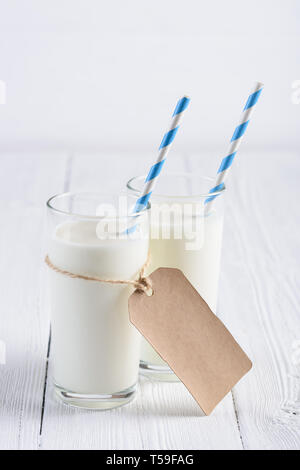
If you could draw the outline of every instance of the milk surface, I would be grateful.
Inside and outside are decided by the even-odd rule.
[[[60,387],[73,392],[85,394],[113,394],[127,389],[137,383],[138,366],[140,355],[140,333],[129,323],[128,308],[128,298],[133,289],[129,286],[108,284],[71,278],[50,270],[51,302],[52,320],[51,318],[52,337],[51,352],[52,356],[54,381]],[[62,269],[79,274],[96,276],[106,279],[135,279],[147,257],[148,241],[140,239],[130,240],[111,239],[101,240],[96,235],[97,222],[80,221],[64,223],[58,226],[50,243],[49,258],[54,265]]]
[[[149,273],[160,267],[172,267],[180,269],[208,304],[213,312],[216,311],[222,239],[223,221],[223,216],[213,211],[209,216],[202,215],[198,218],[199,226],[199,245],[197,249],[191,250],[187,250],[187,243],[190,243],[190,239],[185,236],[181,239],[174,239],[176,228],[174,225],[169,226],[171,239],[155,239],[151,238],[150,243],[151,264],[149,269]],[[141,352],[141,360],[149,364],[160,366],[168,366],[143,337]],[[151,232],[153,234],[154,225],[152,223]]]

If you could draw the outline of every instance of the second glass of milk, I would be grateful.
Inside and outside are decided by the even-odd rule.
[[[128,297],[134,291],[131,286],[81,279],[78,275],[97,277],[106,280],[130,280],[137,279],[141,268],[147,259],[149,225],[148,208],[141,212],[138,218],[128,215],[137,197],[110,197],[92,193],[67,193],[52,197],[47,203],[49,228],[48,258],[52,267],[49,271],[50,281],[51,325],[52,338],[51,345],[51,362],[56,395],[66,403],[74,406],[97,409],[107,409],[126,404],[135,397],[139,365],[141,336],[129,320],[128,307]],[[125,236],[126,228],[136,225],[130,236]]]
[[[196,173],[163,173],[158,179],[157,185],[151,197],[151,213],[150,262],[149,273],[160,267],[172,267],[180,269],[197,290],[214,312],[216,312],[217,302],[223,227],[223,200],[225,189],[210,195],[209,191],[214,185],[214,179],[202,176]],[[140,372],[158,380],[167,381],[178,381],[177,377],[163,360],[146,340],[142,337]],[[143,187],[145,176],[131,178],[127,185],[130,194],[138,195]],[[214,194],[216,197],[208,212],[205,201]]]

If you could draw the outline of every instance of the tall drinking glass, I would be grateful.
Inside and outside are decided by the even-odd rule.
[[[197,174],[183,173],[167,174],[165,173],[159,177],[155,191],[151,196],[150,263],[150,272],[160,267],[174,267],[182,271],[215,313],[217,305],[218,287],[222,241],[223,219],[223,201],[225,189],[213,194],[216,196],[208,214],[205,201],[213,195],[209,193],[209,189],[214,186],[214,179]],[[147,341],[143,337],[141,351],[140,372],[164,381],[178,381],[177,377]],[[131,179],[127,184],[127,188],[130,194],[139,196],[146,176],[139,176]]]
[[[128,403],[135,396],[140,354],[140,335],[134,326],[129,322],[128,305],[128,298],[134,289],[130,286],[84,279],[77,275],[95,277],[105,280],[130,280],[137,279],[141,268],[147,259],[149,223],[148,217],[149,207],[144,210],[137,219],[129,215],[137,197],[104,196],[96,193],[70,193],[54,196],[47,202],[49,235],[48,251],[51,304],[51,323],[52,333],[51,354],[55,392],[65,403],[80,407],[99,409],[108,409]],[[126,229],[134,223],[137,227],[134,233],[125,236]]]

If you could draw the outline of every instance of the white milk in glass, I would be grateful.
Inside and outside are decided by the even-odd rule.
[[[170,239],[155,239],[151,238],[150,243],[151,264],[148,270],[151,272],[160,267],[171,267],[180,269],[201,295],[213,311],[216,312],[218,289],[218,285],[222,240],[223,216],[215,212],[206,217],[204,216],[199,217],[199,248],[195,242],[195,249],[186,249],[189,245],[193,246],[191,239],[187,238],[183,235],[183,239],[174,239],[174,226],[170,225]],[[148,364],[161,366],[166,364],[145,339],[142,339],[141,360]],[[155,228],[154,223],[151,228],[151,234]]]
[[[131,286],[114,284],[109,284],[70,277],[49,269],[51,293],[51,328],[52,332],[51,355],[53,370],[53,377],[57,394],[65,401],[74,405],[95,408],[109,408],[125,403],[134,395],[138,374],[141,336],[129,320],[128,307],[128,298],[133,290]],[[50,240],[48,254],[50,261],[54,266],[72,273],[98,277],[102,279],[124,280],[137,278],[141,267],[146,260],[148,251],[148,241],[146,237],[131,239],[99,239],[97,235],[97,222],[85,220],[72,220],[57,225]]]
[[[180,174],[168,174],[159,176],[157,186],[151,198],[152,204],[150,250],[151,263],[149,273],[160,267],[177,268],[181,270],[214,312],[216,312],[218,292],[218,285],[222,242],[223,220],[223,195],[220,191],[208,215],[205,210],[205,202],[209,190],[213,185],[214,180],[197,174],[182,173]],[[143,337],[141,351],[141,372],[154,375],[158,380],[168,380],[173,381],[178,380],[162,359]],[[127,186],[131,193],[138,195],[144,181],[144,177],[136,177],[129,181]],[[157,213],[164,207],[169,214],[177,211],[178,217],[158,218]],[[193,243],[194,236],[197,235],[198,243]],[[192,216],[187,211],[192,208]],[[190,231],[191,222],[194,226]]]

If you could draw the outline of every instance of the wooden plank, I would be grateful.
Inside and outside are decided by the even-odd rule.
[[[71,409],[53,399],[51,379],[48,386],[41,446],[45,449],[209,449],[241,449],[242,447],[232,402],[232,398],[229,394],[211,417],[200,417],[199,410],[196,404],[182,384],[170,384],[153,382],[147,379],[141,379],[138,397],[133,403],[125,407],[106,412],[97,412]],[[96,190],[109,192],[118,191],[125,186],[125,182],[133,175],[145,172],[145,160],[148,167],[153,163],[151,156],[136,156],[123,154],[118,156],[84,155],[74,157],[71,172],[70,190]],[[180,156],[172,155],[168,162],[168,171],[187,171],[184,160]]]
[[[42,291],[44,283],[42,265],[45,231],[45,201],[51,194],[62,190],[65,170],[65,155],[56,158],[52,155],[1,155],[0,206],[1,215],[0,246],[0,269],[1,303],[0,338],[6,345],[6,364],[0,366],[0,449],[37,449],[39,442],[39,434],[44,382],[49,324],[47,313],[42,307]]]
[[[299,246],[297,235],[299,224],[297,202],[299,198],[298,179],[299,155],[273,153],[268,156],[263,155],[243,154],[243,160],[237,160],[228,188],[219,313],[221,317],[254,361],[254,369],[235,389],[233,394],[238,425],[236,421],[230,396],[219,406],[210,418],[200,418],[194,402],[181,384],[161,384],[142,379],[137,400],[127,407],[104,413],[73,410],[53,400],[50,380],[47,395],[42,438],[39,445],[43,448],[100,448],[121,449],[125,448],[192,449],[244,448],[249,449],[297,449],[300,444],[299,431],[291,424],[279,425],[276,420],[281,404],[290,396],[291,390],[287,375],[291,367],[291,349],[293,341],[299,338],[299,287],[298,272]],[[74,167],[66,167],[66,156],[29,156],[3,155],[0,191],[0,205],[3,221],[0,233],[0,271],[2,306],[0,339],[6,342],[8,363],[0,366],[0,449],[37,448],[39,444],[39,432],[44,383],[48,335],[48,307],[43,294],[45,280],[42,266],[44,226],[44,200],[52,193],[62,191],[65,175],[71,178],[71,189],[98,189],[98,177],[103,191],[117,191],[120,184],[134,173],[144,172],[143,160],[130,155],[114,159],[109,156],[83,156],[74,158]],[[212,175],[214,157],[205,153],[189,160],[186,167],[178,162],[173,164],[172,170],[204,168]]]
[[[241,153],[237,158],[228,181],[227,207],[226,211],[219,312],[220,316],[247,352],[254,363],[254,368],[243,381],[236,386],[233,393],[244,449],[300,449],[300,432],[288,422],[280,426],[276,420],[282,403],[289,397],[291,392],[288,374],[291,368],[291,350],[293,341],[300,338],[300,321],[298,308],[300,297],[298,267],[300,251],[298,236],[299,225],[298,206],[300,191],[298,180],[299,168],[299,155],[286,152],[280,153],[273,152],[269,154]]]

